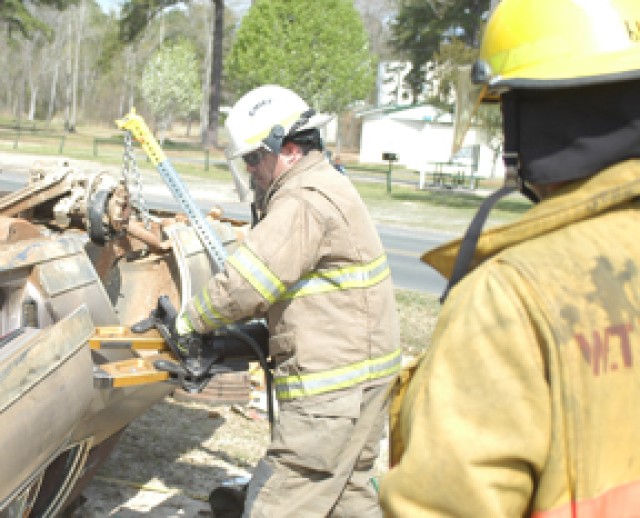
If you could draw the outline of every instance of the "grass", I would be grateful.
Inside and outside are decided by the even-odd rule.
[[[410,186],[393,186],[391,193],[387,193],[385,184],[355,181],[355,185],[368,207],[375,220],[379,222],[448,232],[459,235],[463,233],[485,197],[474,191],[441,191],[419,190]],[[512,195],[498,202],[491,212],[485,228],[512,222],[519,218],[531,205],[529,201],[518,195]]]
[[[401,344],[404,354],[414,356],[429,346],[440,309],[440,304],[437,296],[427,293],[400,289],[396,289],[395,294],[400,326]]]

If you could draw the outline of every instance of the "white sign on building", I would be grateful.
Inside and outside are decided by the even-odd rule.
[[[389,105],[398,106],[409,105],[413,102],[411,90],[407,88],[404,80],[407,74],[411,71],[412,67],[410,62],[394,61],[387,61],[378,63],[377,84],[377,90],[378,94],[377,103],[378,106],[385,106]]]

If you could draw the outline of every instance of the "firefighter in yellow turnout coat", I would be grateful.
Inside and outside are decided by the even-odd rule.
[[[270,332],[270,354],[275,360],[274,385],[279,404],[279,416],[267,454],[258,465],[248,489],[244,516],[380,516],[377,496],[370,480],[386,417],[388,386],[400,367],[399,335],[393,289],[387,260],[377,232],[355,188],[324,159],[318,128],[325,120],[312,112],[303,100],[287,89],[269,85],[253,90],[240,99],[228,116],[227,125],[232,142],[231,157],[242,157],[256,184],[266,191],[263,203],[264,218],[254,227],[236,253],[227,260],[226,271],[215,276],[188,305],[176,324],[181,334],[193,331],[202,333],[243,318],[266,315]]]
[[[640,229],[640,4],[635,0],[503,0],[490,17],[478,62],[472,73],[484,99],[499,95],[504,117],[506,162],[510,182],[517,179],[520,189],[538,203],[519,222],[483,233],[468,260],[472,271],[451,289],[442,310],[431,347],[415,369],[393,422],[394,466],[381,482],[381,499],[386,515],[408,517],[435,516],[570,518],[640,516],[640,418],[634,406],[640,398]],[[424,260],[455,281],[454,262],[464,264],[464,246],[458,241],[425,254]]]

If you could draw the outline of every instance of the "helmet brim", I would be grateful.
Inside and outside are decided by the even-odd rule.
[[[623,51],[568,59],[558,59],[511,70],[508,74],[491,78],[488,83],[488,91],[515,89],[546,89],[569,88],[617,82],[628,80],[640,79],[640,51],[636,48],[632,48]]]

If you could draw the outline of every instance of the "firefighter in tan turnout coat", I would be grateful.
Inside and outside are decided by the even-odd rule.
[[[227,259],[226,271],[215,276],[190,303],[175,324],[179,333],[203,333],[244,318],[266,315],[270,332],[270,354],[275,360],[274,383],[279,406],[279,414],[271,444],[256,469],[247,491],[244,516],[276,517],[373,516],[381,515],[371,477],[386,417],[388,388],[400,366],[399,332],[392,284],[387,258],[366,207],[349,180],[334,169],[324,157],[318,128],[328,120],[313,112],[296,93],[272,84],[250,91],[235,104],[226,122],[231,141],[230,159],[242,158],[255,183],[265,191],[261,211],[263,216],[234,255]]]
[[[520,221],[482,234],[476,245],[471,235],[478,231],[480,219],[472,223],[470,237],[429,252],[423,259],[451,278],[451,288],[437,325],[431,346],[414,372],[393,427],[396,466],[381,481],[381,500],[387,517],[443,517],[627,518],[640,516],[640,296],[640,2],[636,0],[502,0],[489,19],[478,61],[471,72],[482,99],[499,98],[503,113],[508,182],[513,182],[536,203]],[[513,191],[508,185],[497,196]],[[472,269],[457,285],[468,266]]]

